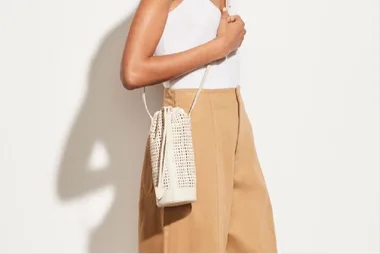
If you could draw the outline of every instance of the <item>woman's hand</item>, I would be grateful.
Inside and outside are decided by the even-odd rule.
[[[244,39],[246,32],[245,28],[245,24],[240,16],[236,15],[232,16],[229,16],[227,10],[223,9],[219,27],[217,33],[217,40],[221,41],[222,47],[222,51],[225,56],[229,54],[234,51],[240,47]]]

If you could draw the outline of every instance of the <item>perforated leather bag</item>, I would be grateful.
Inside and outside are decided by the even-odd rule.
[[[146,110],[151,119],[151,123],[149,135],[149,140],[153,181],[156,198],[156,203],[158,207],[164,207],[177,206],[195,202],[197,199],[196,176],[195,159],[191,127],[191,113],[196,103],[210,67],[207,65],[203,78],[192,103],[189,112],[185,112],[184,108],[168,106],[163,107],[152,116],[149,111],[146,101],[145,86],[143,90],[143,99]]]

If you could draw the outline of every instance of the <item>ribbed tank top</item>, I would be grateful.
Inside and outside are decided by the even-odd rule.
[[[221,13],[217,6],[209,0],[183,0],[174,10],[170,11],[164,30],[156,49],[155,55],[166,55],[181,52],[195,47],[208,42],[215,38],[220,21]],[[239,86],[239,66],[238,51],[235,51],[225,58],[212,63],[208,75],[204,84],[204,89],[233,88]],[[205,66],[196,70],[181,76],[175,79],[164,82],[164,86],[168,88],[177,89],[198,88],[205,71]],[[236,13],[236,6],[233,5],[234,1],[229,0],[229,14]]]

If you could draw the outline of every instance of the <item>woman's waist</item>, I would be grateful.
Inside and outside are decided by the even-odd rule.
[[[237,88],[240,83],[239,72],[232,72],[228,71],[224,72],[215,72],[210,69],[210,70],[204,82],[203,89],[207,90],[212,89],[220,89]],[[204,70],[198,70],[175,79],[165,82],[164,85],[165,88],[176,89],[196,89],[200,87],[204,74]]]
[[[221,90],[234,89],[238,87],[239,87],[238,81],[234,82],[213,82],[205,83],[203,87],[203,90]],[[179,82],[177,83],[168,83],[164,84],[164,88],[166,89],[177,90],[196,90],[199,88],[199,84],[198,84],[194,82]]]
[[[219,109],[234,108],[238,105],[241,100],[240,89],[240,85],[235,86],[237,87],[227,88],[201,89],[198,97],[196,101],[196,108],[206,108],[211,107],[214,109]],[[179,89],[165,88],[164,91],[163,102],[164,106],[182,107],[187,112],[193,103],[199,89],[197,88],[187,88]]]

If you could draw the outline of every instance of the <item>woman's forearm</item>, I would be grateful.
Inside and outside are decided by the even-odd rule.
[[[208,64],[216,60],[223,58],[225,55],[223,43],[220,39],[217,38],[202,45],[185,51],[173,54],[161,56],[151,56],[147,58],[139,60],[130,58],[128,60],[124,65],[122,72],[122,78],[124,86],[128,89],[131,89],[158,84],[185,74]]]

